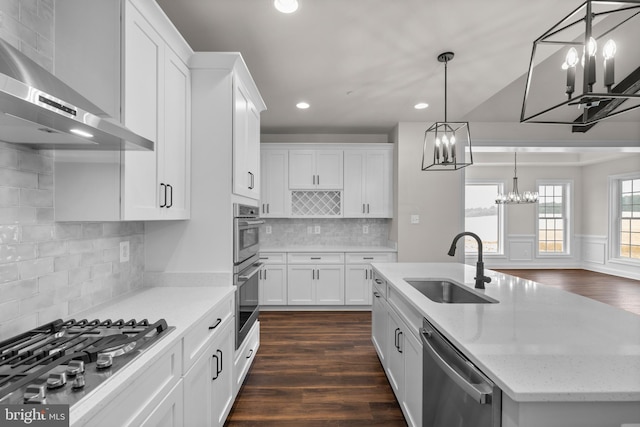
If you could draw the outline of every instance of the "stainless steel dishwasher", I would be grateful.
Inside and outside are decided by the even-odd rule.
[[[423,427],[501,427],[501,411],[502,395],[501,390],[476,367],[424,318],[423,327],[420,331],[423,345]]]

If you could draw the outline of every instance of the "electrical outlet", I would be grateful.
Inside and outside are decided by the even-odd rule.
[[[120,262],[128,262],[130,258],[130,242],[128,241],[124,241],[120,242],[120,254],[119,259],[120,257]]]
[[[307,234],[313,234],[313,228],[312,226],[308,226],[307,229]]]
[[[314,229],[314,233],[316,234],[320,234],[321,232],[321,227],[318,225],[316,225]]]
[[[268,225],[265,228],[266,234],[272,234],[272,226]]]
[[[368,234],[369,232],[369,226],[367,225],[363,225],[363,234]]]
[[[420,216],[416,214],[412,214],[411,217],[411,224],[419,224],[420,222]]]

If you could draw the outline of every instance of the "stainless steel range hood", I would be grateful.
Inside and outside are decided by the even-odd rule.
[[[93,150],[154,150],[154,142],[129,130],[110,118],[103,111],[67,85],[12,46],[0,39],[0,141],[25,145],[40,149]]]

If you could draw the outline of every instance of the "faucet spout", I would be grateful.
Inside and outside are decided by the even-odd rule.
[[[465,231],[460,233],[454,237],[448,253],[449,256],[454,256],[455,254],[457,241],[464,236],[468,236],[472,237],[476,240],[478,247],[478,258],[476,266],[475,288],[481,289],[485,289],[484,284],[491,282],[491,278],[484,275],[484,265],[482,256],[483,250],[482,246],[482,242],[478,235],[474,233]]]

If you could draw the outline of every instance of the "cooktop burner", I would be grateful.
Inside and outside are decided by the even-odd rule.
[[[6,340],[0,343],[0,403],[5,404],[28,403],[45,404],[74,404],[93,390],[175,328],[168,327],[164,318],[152,324],[146,319],[141,321],[131,320],[72,320],[67,321],[57,320]]]

